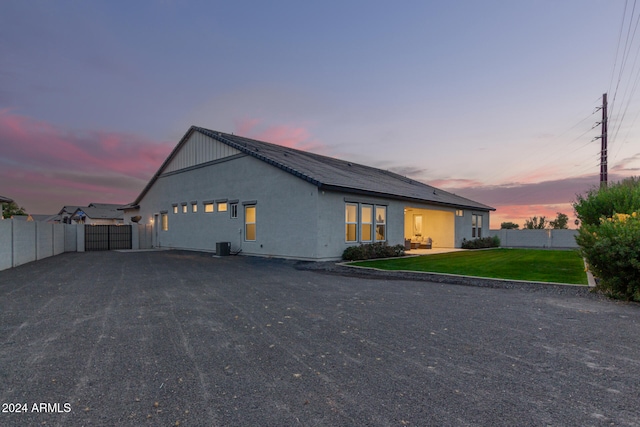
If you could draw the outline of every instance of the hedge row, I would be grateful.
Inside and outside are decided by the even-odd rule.
[[[345,249],[342,256],[344,260],[351,261],[372,259],[379,258],[399,257],[405,255],[405,247],[402,245],[389,246],[386,242],[377,242],[379,243],[366,244],[362,244],[358,246],[351,246]]]

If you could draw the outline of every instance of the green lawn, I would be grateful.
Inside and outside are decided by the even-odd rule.
[[[503,248],[488,250],[464,251],[412,257],[354,262],[352,265],[390,270],[405,270],[444,273],[482,277],[545,282],[551,282],[587,285],[588,283],[583,261],[576,250],[507,249]]]

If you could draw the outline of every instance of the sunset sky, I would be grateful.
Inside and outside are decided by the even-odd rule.
[[[634,93],[639,80],[640,60],[633,31],[640,13],[623,0],[348,1],[104,1],[5,1],[0,2],[0,195],[10,197],[32,214],[56,213],[65,205],[86,205],[91,202],[124,204],[133,201],[191,124],[295,147],[397,172],[498,208],[492,215],[492,229],[505,220],[522,224],[527,217],[563,213],[574,219],[571,201],[599,183],[600,127],[601,95],[609,92],[609,180],[638,174],[640,166],[640,96]]]

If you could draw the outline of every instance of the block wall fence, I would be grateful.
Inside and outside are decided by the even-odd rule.
[[[579,248],[574,238],[578,234],[577,230],[546,229],[538,230],[513,230],[499,229],[499,230],[489,230],[489,236],[499,236],[502,247],[535,248],[566,249],[571,248]]]
[[[85,252],[85,225],[79,224],[63,224],[6,219],[0,221],[0,271],[38,260],[68,252]],[[132,249],[151,249],[151,227],[142,225],[133,226],[132,241]]]

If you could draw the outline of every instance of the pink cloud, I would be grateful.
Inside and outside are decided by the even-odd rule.
[[[133,200],[148,180],[159,167],[176,143],[170,142],[158,142],[133,134],[103,131],[78,131],[63,129],[49,123],[14,114],[9,109],[0,110],[0,140],[4,144],[0,156],[0,174],[3,184],[8,185],[2,191],[34,213],[56,212],[65,204],[86,204],[93,201],[98,202],[127,203]]]
[[[445,189],[451,188],[452,189],[458,189],[475,188],[483,186],[483,183],[477,180],[465,179],[438,179],[436,180],[429,180],[428,184],[435,187]]]
[[[469,180],[442,180],[428,182],[430,184],[459,195],[495,207],[496,211],[491,213],[491,229],[499,229],[501,222],[515,222],[522,227],[526,219],[535,216],[544,216],[549,220],[555,219],[558,211],[570,217],[569,226],[574,227],[574,211],[572,205],[576,200],[577,194],[584,194],[592,188],[599,186],[599,176],[594,174],[576,177],[538,182],[522,183],[507,183],[496,185],[484,185],[480,182]],[[610,181],[618,181],[626,177],[622,175],[609,174]]]
[[[253,118],[245,118],[235,122],[236,134],[246,137],[269,142],[291,148],[309,151],[322,152],[326,150],[326,146],[318,141],[313,139],[308,129],[300,126],[279,125],[273,126],[265,126],[262,120]]]
[[[528,183],[506,183],[497,185],[447,186],[440,187],[445,190],[495,207],[500,206],[525,205],[524,206],[572,203],[576,198],[576,194],[583,194],[590,189],[599,185],[599,177],[594,174],[570,178]],[[615,181],[624,177],[614,175],[610,175],[610,180]]]
[[[496,211],[491,213],[490,222],[491,229],[499,229],[502,222],[513,222],[519,225],[522,229],[526,220],[534,216],[539,217],[544,216],[549,221],[554,220],[557,216],[558,212],[566,214],[569,218],[569,228],[575,228],[574,221],[575,219],[574,210],[570,202],[562,204],[547,204],[525,205],[505,205],[497,207]]]
[[[613,172],[620,172],[618,173],[631,172],[637,174],[640,169],[640,153],[637,153],[634,155],[621,160],[617,163],[611,167],[610,171]]]

